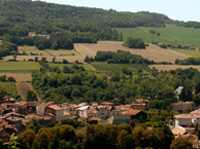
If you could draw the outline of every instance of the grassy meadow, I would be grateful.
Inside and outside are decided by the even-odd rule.
[[[73,65],[71,64],[65,64],[53,63],[49,63],[49,66],[53,67],[58,66],[62,71],[63,69],[63,67],[66,66],[70,67]],[[96,69],[92,66],[89,64],[80,64],[77,66],[83,66],[84,67],[86,71],[96,71]]]
[[[125,67],[132,71],[134,73],[138,73],[136,72],[140,69],[142,69],[144,73],[147,73],[149,70],[149,68],[142,65],[134,64],[108,64],[99,62],[95,62],[90,64],[98,71],[121,71],[123,67]]]
[[[18,62],[9,62],[3,61],[1,62],[0,63],[0,72],[14,72],[12,73],[21,72],[30,73],[34,71],[38,71],[40,68],[40,67],[39,63],[35,62],[25,62],[27,61],[23,62],[24,61]]]
[[[175,51],[188,55],[192,57],[200,57],[200,51],[193,50],[181,49],[172,49]]]
[[[193,44],[197,47],[200,47],[200,29],[189,28],[179,27],[175,26],[177,25],[167,25],[167,27],[165,28],[146,27],[130,28],[115,28],[119,33],[123,33],[123,38],[124,42],[127,38],[127,37],[131,36],[135,38],[140,38],[147,42],[151,43],[152,42],[158,42],[167,43],[171,45],[175,45],[175,46],[179,44],[183,45],[188,44]],[[160,36],[154,35],[149,33],[150,30],[153,30],[160,33],[162,35]]]

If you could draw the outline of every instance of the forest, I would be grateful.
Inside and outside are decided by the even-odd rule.
[[[132,74],[128,68],[124,68],[118,72],[108,72],[99,76],[95,73],[90,73],[86,71],[81,67],[74,63],[71,67],[65,66],[62,71],[58,66],[50,67],[47,63],[43,62],[43,68],[41,68],[41,72],[35,73],[33,75],[32,83],[39,96],[47,102],[49,101],[53,101],[56,103],[70,102],[70,103],[74,102],[75,103],[86,102],[90,103],[95,102],[109,101],[118,104],[124,104],[131,103],[134,99],[139,98],[146,98],[150,100],[147,106],[150,108],[163,109],[168,109],[170,112],[170,104],[178,101],[177,100],[173,91],[179,86],[184,86],[180,99],[184,101],[194,101],[198,105],[200,104],[198,100],[200,96],[198,86],[200,86],[200,80],[199,76],[200,74],[198,70],[190,68],[185,70],[179,69],[175,70],[158,72],[156,69],[151,69],[149,73],[152,75],[147,75],[140,69],[138,69],[138,74]],[[192,92],[195,90],[195,93]]]
[[[85,62],[90,62],[94,61],[101,62],[113,63],[126,64],[147,64],[145,65],[154,64],[156,63],[153,61],[149,61],[151,60],[146,59],[139,55],[134,55],[129,52],[124,51],[120,50],[116,51],[118,52],[109,52],[111,51],[106,52],[102,51],[98,51],[95,57],[96,58],[89,58],[87,55],[85,58]]]
[[[73,49],[73,43],[94,43],[100,40],[122,40],[124,35],[119,35],[117,31],[111,28],[116,28],[139,27],[143,26],[146,27],[166,27],[166,23],[172,24],[176,24],[184,27],[184,23],[192,24],[196,24],[199,22],[184,22],[174,21],[170,19],[166,16],[161,14],[146,12],[139,12],[135,13],[127,12],[118,12],[112,9],[108,10],[99,9],[95,8],[79,7],[42,2],[43,1],[19,0],[13,0],[5,1],[1,0],[0,3],[0,36],[10,36],[9,41],[10,42],[17,45],[35,45],[39,50],[48,49]],[[49,39],[45,39],[37,37],[33,38],[27,38],[29,32],[35,32],[36,34],[51,35]],[[136,42],[136,44],[126,44],[126,46],[130,46],[134,48],[145,48],[144,42]],[[4,48],[0,50],[1,55],[7,55],[11,53]],[[186,26],[187,27],[195,27],[198,25],[192,25]]]
[[[18,49],[16,44],[6,41],[3,41],[1,45],[0,43],[0,59],[4,56],[9,55],[14,53],[18,53],[17,52]]]

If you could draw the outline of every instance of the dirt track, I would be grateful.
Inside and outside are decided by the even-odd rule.
[[[30,83],[22,82],[17,82],[16,84],[17,90],[20,96],[25,100],[26,100],[27,92],[29,90],[35,91],[34,90],[31,84]]]

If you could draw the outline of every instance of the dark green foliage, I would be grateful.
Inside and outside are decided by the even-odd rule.
[[[120,50],[116,51],[118,52],[105,52],[101,51],[97,52],[95,59],[95,61],[103,61],[109,63],[121,63],[128,64],[126,63],[133,64],[154,64],[154,62],[144,58],[143,57],[138,55],[134,55],[129,52],[124,51]]]
[[[0,59],[4,56],[13,54],[15,52],[18,50],[17,45],[10,42],[3,41],[1,46],[1,43],[0,46]]]
[[[128,37],[127,40],[124,45],[125,46],[129,48],[140,49],[145,49],[145,43],[140,39],[135,39],[131,37]]]
[[[95,135],[93,140],[88,140],[85,145],[85,148],[89,149],[100,148],[98,149],[103,148],[116,149],[116,147],[114,141],[110,138],[108,134],[104,133],[100,133],[96,135]]]
[[[72,126],[77,129],[79,127],[83,127],[85,125],[84,122],[78,121],[71,119],[64,119],[66,120],[62,120],[61,123],[63,125],[67,125],[65,124]]]
[[[37,101],[37,95],[33,92],[35,91],[30,90],[28,92],[27,90],[26,100],[29,101]]]
[[[141,123],[145,122],[147,118],[147,114],[145,112],[141,111],[141,112],[135,115],[133,115],[132,114],[131,119],[136,119]]]
[[[64,66],[63,69],[63,73],[71,73],[72,71],[68,66]]]
[[[59,30],[69,30],[73,32],[94,32],[98,31],[100,34],[100,38],[104,39],[112,37],[112,34],[109,34],[109,27],[127,27],[146,26],[165,27],[165,22],[169,20],[167,16],[159,14],[146,12],[131,13],[129,12],[119,12],[112,10],[106,10],[90,8],[80,7],[75,7],[67,5],[62,5],[54,4],[38,1],[33,1],[27,0],[21,1],[11,0],[6,2],[0,1],[0,6],[2,9],[0,10],[2,23],[1,23],[0,36],[6,33],[11,34],[9,35],[26,36],[30,30],[31,31],[42,34],[42,33],[49,34]],[[90,23],[88,25],[88,19],[90,19]],[[23,12],[19,11],[23,9]]]
[[[150,30],[149,33],[152,34],[156,34],[156,31],[154,30]]]
[[[16,82],[16,80],[12,77],[8,77],[8,78],[4,75],[2,76],[0,76],[0,82]]]
[[[182,65],[200,65],[200,58],[196,58],[192,57],[184,60],[179,60],[178,58],[175,62],[175,64]]]

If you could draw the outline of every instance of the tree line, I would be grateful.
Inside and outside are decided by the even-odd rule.
[[[95,57],[96,58],[91,58],[87,56],[86,55],[85,62],[90,62],[95,61],[100,62],[115,63],[132,64],[146,64],[146,65],[150,64],[154,64],[155,62],[153,61],[149,61],[151,60],[146,59],[139,55],[134,55],[129,52],[123,51],[121,50],[116,51],[118,52],[113,52],[107,51],[109,52],[102,51],[98,51]]]

